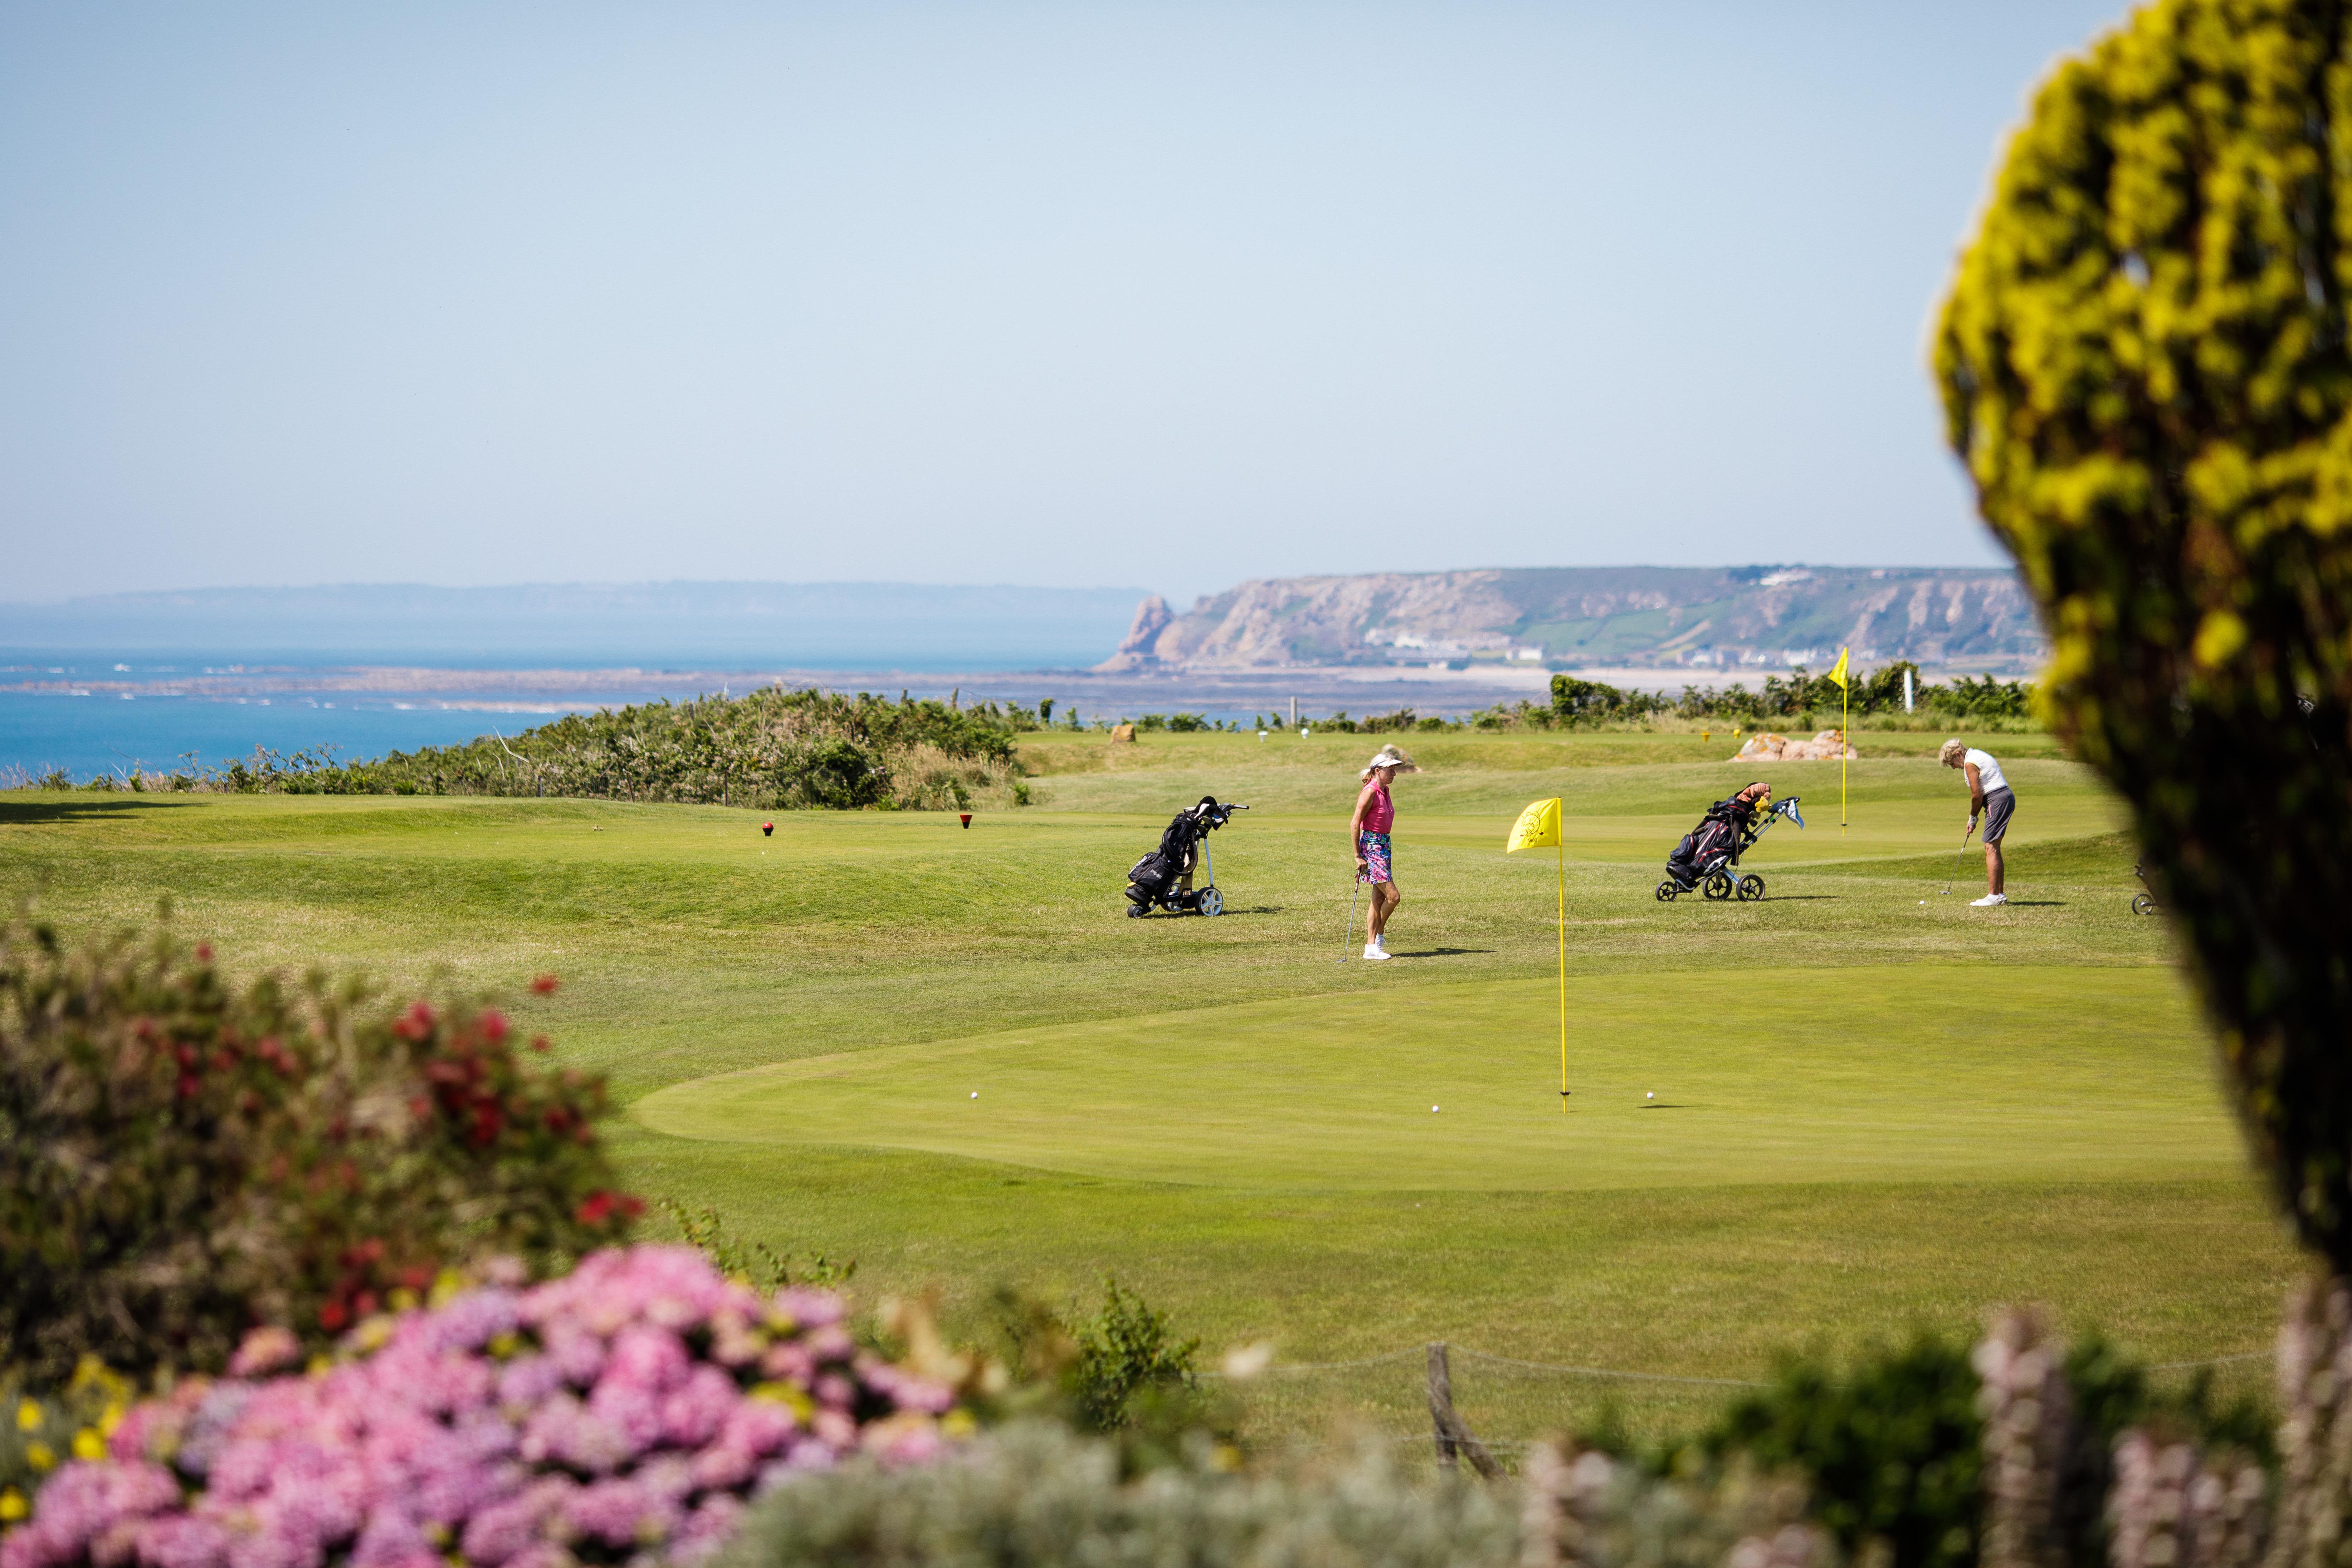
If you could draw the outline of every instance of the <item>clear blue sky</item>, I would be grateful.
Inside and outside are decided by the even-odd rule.
[[[2120,16],[2120,6],[2041,0],[1841,5],[1119,4],[54,5],[16,0],[0,19],[0,600],[196,584],[718,578],[1137,584],[1186,595],[1259,574],[1505,564],[1996,561],[1944,451],[1923,358],[1927,321],[2000,144],[2048,63]]]

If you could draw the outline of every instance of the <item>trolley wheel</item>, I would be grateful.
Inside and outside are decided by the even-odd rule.
[[[1718,901],[1729,899],[1733,892],[1733,881],[1726,872],[1718,871],[1709,875],[1702,883],[1702,891],[1706,899]]]
[[[1670,902],[1675,900],[1680,890],[1679,885],[1670,879],[1660,882],[1655,889],[1655,897],[1657,900]]]
[[[1201,890],[1197,900],[1197,908],[1200,914],[1206,917],[1216,917],[1222,913],[1223,906],[1222,893],[1213,887]]]
[[[2137,915],[2152,915],[2157,912],[2158,906],[2152,896],[2145,892],[2134,897],[2131,905],[2132,911]]]
[[[1748,874],[1741,877],[1736,885],[1735,892],[1737,899],[1742,901],[1751,901],[1760,900],[1764,896],[1765,885],[1762,878],[1756,874]]]

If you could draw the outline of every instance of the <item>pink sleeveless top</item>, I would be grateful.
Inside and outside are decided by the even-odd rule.
[[[1361,825],[1362,832],[1386,834],[1391,831],[1394,817],[1394,809],[1387,788],[1375,785],[1374,799],[1365,811]]]

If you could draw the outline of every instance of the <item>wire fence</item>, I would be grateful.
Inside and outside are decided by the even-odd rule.
[[[1448,1344],[1448,1399],[1470,1432],[1498,1459],[1514,1460],[1533,1444],[1608,1426],[1636,1440],[1664,1440],[1702,1428],[1738,1397],[1771,1386],[1759,1380],[1543,1361]],[[1274,1362],[1244,1376],[1203,1373],[1235,1402],[1248,1430],[1286,1446],[1318,1447],[1335,1432],[1370,1434],[1433,1450],[1429,1345],[1412,1345],[1370,1355],[1322,1362]],[[2230,1386],[2255,1387],[2273,1352],[2264,1350],[2151,1364],[2149,1372],[2168,1377],[2206,1372]]]

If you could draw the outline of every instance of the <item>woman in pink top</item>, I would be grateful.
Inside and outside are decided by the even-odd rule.
[[[1370,885],[1366,944],[1363,955],[1366,960],[1384,961],[1391,957],[1384,948],[1384,927],[1402,900],[1393,878],[1391,837],[1395,814],[1389,786],[1398,773],[1420,771],[1410,758],[1391,745],[1384,746],[1360,775],[1365,781],[1349,826],[1360,883]]]

